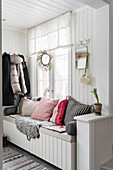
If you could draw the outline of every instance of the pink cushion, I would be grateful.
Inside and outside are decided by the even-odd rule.
[[[52,99],[42,98],[39,104],[36,108],[31,116],[31,118],[41,120],[48,121],[50,118],[52,114],[53,110],[56,106],[57,105],[59,100],[55,99]]]

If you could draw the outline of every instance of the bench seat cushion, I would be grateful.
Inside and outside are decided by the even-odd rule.
[[[52,136],[59,139],[66,141],[70,143],[72,143],[76,141],[76,136],[71,136],[66,133],[68,132],[62,133],[61,133],[47,129],[46,129],[42,127],[40,127],[40,135],[42,133],[47,135]],[[15,118],[13,117],[8,116],[4,116],[3,119],[4,120],[8,121],[12,123],[15,123]],[[41,139],[36,139],[39,140]],[[16,129],[16,126],[15,127]]]

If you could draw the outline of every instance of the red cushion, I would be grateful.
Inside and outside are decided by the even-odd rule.
[[[55,109],[54,109],[52,117],[50,118],[50,122],[51,121],[59,125],[63,125],[64,115],[68,100],[66,99],[64,100],[62,100],[58,105],[58,107],[57,105]]]

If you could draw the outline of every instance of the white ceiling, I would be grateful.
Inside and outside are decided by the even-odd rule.
[[[14,28],[24,30],[28,28],[30,28],[44,22],[53,18],[69,11],[72,11],[76,9],[80,8],[84,6],[84,4],[79,2],[75,0],[3,0],[2,13],[3,11],[3,19],[5,19],[7,20],[3,22],[3,25]]]

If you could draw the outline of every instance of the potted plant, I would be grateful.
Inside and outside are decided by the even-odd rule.
[[[97,102],[95,103],[94,104],[94,110],[96,115],[101,115],[102,105],[99,101],[99,98],[97,93],[97,89],[95,87],[92,92],[93,93],[95,97]]]

